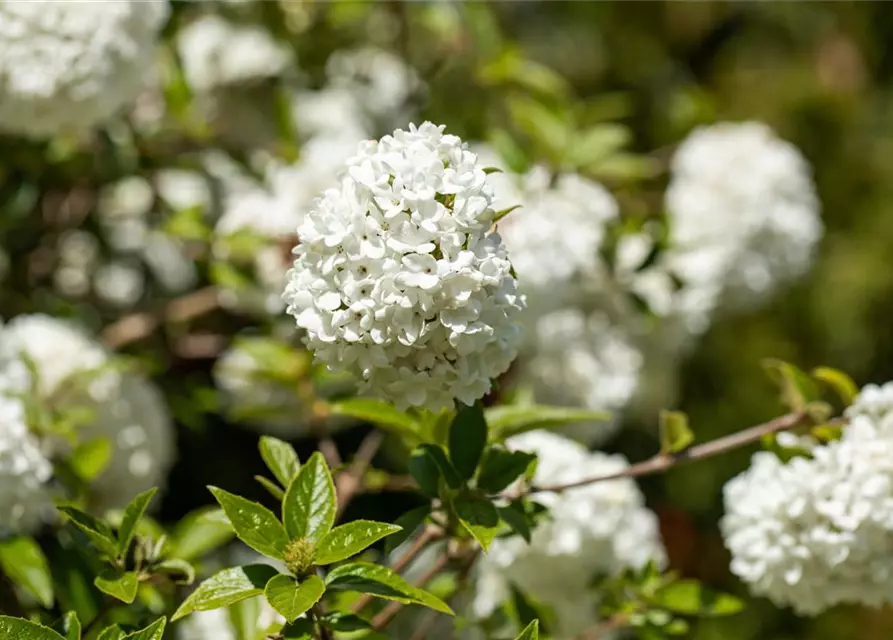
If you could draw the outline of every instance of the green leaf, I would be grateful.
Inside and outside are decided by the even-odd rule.
[[[52,608],[54,600],[52,578],[47,560],[39,545],[32,538],[21,536],[0,541],[0,569],[12,582],[31,594],[46,608]]]
[[[370,422],[382,428],[401,436],[409,436],[415,440],[419,440],[419,424],[411,417],[405,413],[398,410],[390,404],[379,400],[363,398],[351,398],[331,403],[328,408],[333,415],[343,415]]]
[[[65,506],[58,509],[67,516],[70,522],[85,534],[99,551],[113,558],[117,556],[117,541],[116,537],[108,525],[92,516],[73,507]]]
[[[362,618],[354,614],[337,611],[333,611],[325,614],[322,619],[323,623],[331,629],[337,632],[344,632],[363,631],[371,629],[370,623]]]
[[[68,460],[71,469],[83,480],[90,481],[99,476],[106,468],[112,454],[112,444],[108,438],[96,438],[76,446]]]
[[[607,421],[611,419],[611,414],[607,412],[545,405],[504,405],[485,409],[485,416],[490,429],[490,437],[494,440],[501,440],[510,436],[536,429],[550,429],[577,422],[606,422],[604,428],[608,429]]]
[[[0,638],[12,640],[66,640],[65,638],[47,627],[23,619],[5,616],[0,616]]]
[[[214,507],[205,507],[189,513],[176,525],[171,537],[170,556],[186,560],[195,559],[224,544],[234,538],[234,532],[222,509]]]
[[[191,593],[172,616],[171,621],[175,621],[195,611],[206,611],[228,606],[242,600],[262,594],[267,583],[275,576],[280,574],[275,568],[264,564],[256,564],[225,569],[204,581]]]
[[[306,538],[318,543],[332,528],[335,521],[337,506],[336,492],[330,471],[321,453],[317,451],[309,459],[289,485],[282,503],[283,520],[285,529],[292,538]]]
[[[496,212],[493,218],[493,223],[498,222],[517,209],[522,208],[522,205],[514,205],[500,210]]]
[[[525,540],[529,544],[531,541],[531,527],[526,513],[521,502],[517,500],[504,507],[497,507],[497,511],[501,520],[508,524],[511,529]]]
[[[499,516],[494,504],[485,498],[469,496],[470,497],[461,497],[455,501],[455,509],[461,523],[465,528],[478,542],[486,553],[490,544],[498,532]]]
[[[163,561],[153,566],[152,572],[167,575],[175,582],[181,584],[190,584],[194,582],[195,578],[195,570],[192,564],[184,560],[180,559],[172,558]]]
[[[666,455],[680,452],[689,447],[694,440],[694,434],[688,424],[688,419],[685,413],[674,411],[662,410],[660,414],[660,419],[659,426],[661,446],[661,452]]]
[[[287,622],[292,622],[312,607],[319,601],[326,589],[325,583],[318,575],[312,575],[299,581],[290,576],[278,575],[272,578],[266,586],[264,593],[267,600],[273,608],[283,616]]]
[[[267,436],[262,436],[259,443],[260,454],[265,463],[282,487],[288,487],[292,480],[300,470],[300,464],[298,456],[293,446],[281,440]]]
[[[817,367],[811,371],[812,377],[827,385],[838,394],[846,406],[851,405],[860,391],[854,381],[845,373],[829,367]]]
[[[491,494],[499,493],[510,485],[527,470],[530,465],[536,458],[535,454],[519,451],[510,451],[500,446],[492,446],[486,451],[477,482],[477,487]]]
[[[336,567],[327,575],[326,584],[328,589],[355,591],[407,604],[416,603],[450,615],[455,615],[448,605],[433,595],[408,583],[394,571],[386,567],[365,562],[355,562]]]
[[[235,636],[232,640],[260,640],[260,632],[265,631],[270,625],[262,627],[260,623],[262,600],[261,596],[251,597],[233,604],[226,608],[227,617]]]
[[[283,551],[289,540],[288,535],[282,525],[273,513],[261,505],[225,491],[210,485],[209,489],[220,504],[235,531],[237,537],[250,547],[262,554],[277,559],[281,559]]]
[[[283,640],[313,640],[314,636],[314,628],[312,623],[306,619],[300,619],[285,625],[280,632],[282,636]]]
[[[122,640],[125,638],[126,634],[116,623],[104,629],[98,636],[97,640]]]
[[[419,486],[421,493],[430,498],[436,498],[439,494],[439,480],[441,476],[440,468],[431,456],[424,449],[418,448],[411,453],[407,463],[407,467],[410,474]]]
[[[716,617],[736,614],[744,608],[744,602],[731,595],[716,592],[705,587],[695,579],[685,579],[674,582],[660,589],[654,597],[654,602],[676,613],[687,615],[695,615],[707,617]]]
[[[315,563],[322,565],[330,564],[353,556],[377,541],[401,530],[400,526],[384,523],[362,520],[358,520],[337,527],[331,530],[319,544],[315,553]]]
[[[451,424],[449,434],[449,451],[450,461],[462,480],[468,480],[473,477],[487,442],[488,431],[482,405],[479,401],[472,406],[463,405],[457,412]]]
[[[432,471],[431,463],[433,463],[433,474],[438,478],[442,476],[449,488],[456,489],[460,488],[463,483],[458,473],[449,460],[442,446],[431,444],[422,444],[412,452],[409,463],[409,470],[415,479],[413,465],[421,465],[420,469],[429,476],[424,480],[430,484]],[[428,462],[414,461],[419,458],[428,458]],[[421,487],[423,483],[416,478]]]
[[[143,629],[124,636],[124,640],[162,640],[167,621],[166,618],[162,617]]]
[[[53,625],[53,629],[63,635],[66,640],[81,640],[81,626],[76,613],[73,611],[69,611],[59,620]]]
[[[154,487],[138,495],[129,503],[125,509],[122,521],[118,531],[118,552],[119,556],[125,555],[129,547],[137,526],[144,513],[158,489]]]
[[[558,160],[562,156],[571,136],[571,130],[567,123],[557,114],[541,103],[529,97],[518,94],[509,96],[506,101],[510,116],[516,127],[540,147],[541,151],[554,160]]]
[[[820,395],[816,382],[800,369],[792,364],[776,359],[768,359],[763,362],[763,366],[769,376],[780,386],[782,393],[782,401],[790,408],[795,411],[804,411],[808,403],[820,400]]]
[[[137,573],[132,571],[118,574],[110,569],[101,575],[96,577],[94,581],[95,586],[103,592],[111,596],[130,605],[135,600],[139,584]]]
[[[256,474],[253,478],[260,483],[276,500],[280,502],[283,500],[285,493],[283,489],[282,489],[273,482],[264,477]]]
[[[601,123],[574,136],[569,146],[565,161],[575,168],[590,166],[603,161],[628,145],[631,139],[631,131],[626,127],[616,123]]]
[[[529,623],[525,629],[517,636],[515,640],[539,640],[539,620],[534,620]]]
[[[399,526],[400,530],[389,536],[385,542],[385,555],[389,555],[397,547],[413,535],[418,528],[424,523],[431,510],[431,505],[427,504],[407,511],[395,520],[395,525]]]

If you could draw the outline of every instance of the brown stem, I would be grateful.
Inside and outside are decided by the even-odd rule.
[[[536,486],[517,492],[504,494],[504,497],[513,499],[523,495],[541,492],[558,492],[605,481],[621,478],[634,478],[657,474],[683,463],[711,457],[757,441],[766,435],[800,426],[809,416],[804,412],[794,412],[753,427],[690,448],[675,454],[659,454],[647,460],[630,466],[619,472],[586,478],[577,481],[552,485]]]
[[[182,322],[205,314],[218,307],[218,293],[216,287],[209,286],[169,301],[157,312],[138,312],[124,316],[106,327],[101,333],[101,340],[107,348],[116,349],[147,337],[164,322]]]
[[[336,485],[338,500],[337,517],[341,516],[348,505],[361,488],[363,478],[372,460],[382,443],[384,436],[380,431],[374,431],[365,437],[360,446],[349,469],[339,475],[336,481]]]
[[[405,554],[398,558],[391,567],[394,572],[399,573],[403,571],[412,561],[429,543],[440,538],[442,534],[439,529],[430,526],[425,528]],[[370,603],[375,597],[367,594],[355,602],[352,608],[352,613],[358,613]]]

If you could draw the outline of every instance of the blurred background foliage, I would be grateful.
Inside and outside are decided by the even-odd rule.
[[[580,125],[610,120],[628,126],[631,150],[643,154],[589,170],[616,190],[629,215],[657,215],[669,151],[696,125],[722,120],[763,120],[802,150],[814,168],[827,232],[811,275],[774,298],[770,305],[717,321],[682,365],[680,378],[648,381],[689,415],[699,440],[706,440],[755,424],[784,411],[760,363],[769,356],[792,362],[805,369],[824,364],[847,371],[860,384],[893,380],[893,273],[888,263],[893,237],[893,14],[885,2],[837,3],[777,2],[498,2],[494,3],[304,2],[296,1],[222,5],[235,19],[263,24],[296,51],[303,84],[319,87],[330,52],[369,43],[401,54],[418,72],[428,87],[417,99],[421,119],[429,119],[470,140],[491,140],[519,170],[549,152],[550,139],[524,136],[525,102],[531,97],[573,115]],[[84,146],[0,139],[0,246],[5,247],[8,274],[0,289],[0,315],[39,311],[77,317],[99,331],[122,314],[88,297],[73,302],[54,291],[52,275],[58,236],[77,226],[96,232],[97,187],[133,173],[148,175],[158,168],[193,167],[195,150],[222,146],[238,157],[240,144],[199,113],[182,78],[174,74],[165,79],[172,122],[149,139],[110,127]],[[204,485],[217,484],[256,499],[266,499],[251,477],[262,471],[254,433],[230,424],[223,416],[210,374],[220,336],[231,337],[256,321],[219,310],[195,320],[169,313],[164,329],[128,344],[124,351],[149,363],[179,422],[179,461],[172,474],[160,517],[169,522],[209,500]],[[728,559],[717,530],[723,483],[746,466],[750,451],[740,451],[642,481],[651,505],[659,513],[672,567],[715,586],[745,595],[728,572]],[[893,612],[838,609],[815,620],[801,620],[762,601],[750,601],[746,612],[732,618],[698,623],[691,636],[703,640],[885,638],[893,634]],[[639,461],[655,452],[654,412],[633,412],[609,447]],[[355,499],[348,517],[393,518],[410,506],[402,493],[377,493]],[[194,245],[199,285],[213,282],[199,227],[192,239],[187,217],[161,206],[161,222]],[[273,148],[286,157],[295,138],[273,102],[250,115],[277,125]],[[156,313],[170,297],[151,283],[136,311]],[[337,445],[347,455],[366,432],[362,426],[337,433]],[[167,32],[189,20],[198,3],[177,3]],[[625,183],[642,180],[646,189],[624,200]],[[208,337],[212,346],[184,347],[181,338]],[[253,130],[237,118],[229,127]],[[308,454],[316,442],[299,442]]]

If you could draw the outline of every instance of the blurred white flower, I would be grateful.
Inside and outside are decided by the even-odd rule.
[[[198,207],[205,208],[209,206],[211,199],[210,189],[206,177],[199,172],[180,169],[164,169],[155,173],[154,178],[155,186],[158,193],[158,197],[175,211]]]
[[[335,371],[348,371],[363,382],[363,387],[403,408],[414,406],[436,410],[453,406],[455,398],[469,405],[491,390],[491,380],[505,372],[516,355],[521,335],[516,319],[524,304],[498,234],[488,232],[493,220],[492,192],[477,158],[457,136],[443,135],[443,127],[427,123],[361,144],[339,188],[328,189],[297,231],[300,239],[285,295],[289,311],[307,333],[307,343],[317,358]]]
[[[369,124],[363,112],[362,106],[353,94],[343,88],[326,87],[318,91],[302,91],[295,93],[292,99],[292,115],[299,131],[306,136],[322,135],[355,137],[359,139],[368,137]]]
[[[117,261],[104,264],[97,268],[93,278],[93,288],[99,299],[111,305],[121,308],[131,307],[141,298],[145,289],[145,281],[142,268],[129,262],[121,261]]]
[[[360,107],[385,126],[391,127],[412,118],[411,105],[412,98],[422,90],[424,86],[416,71],[398,56],[385,50],[372,47],[365,47],[360,49],[335,51],[326,62],[326,73],[331,87],[344,90],[351,94]]]
[[[250,82],[279,75],[290,64],[292,57],[288,48],[274,39],[268,32],[257,26],[232,23],[217,15],[207,14],[199,17],[180,29],[177,35],[177,44],[184,74],[189,85],[195,91],[206,92],[219,87]]]
[[[732,555],[731,570],[757,595],[766,597],[779,606],[789,606],[801,615],[815,615],[835,605],[847,603],[878,607],[893,602],[893,560],[889,554],[893,544],[893,427],[893,384],[882,387],[868,385],[847,414],[850,421],[840,440],[811,448],[811,458],[797,457],[784,464],[772,453],[762,451],[753,456],[750,467],[724,486],[725,514],[720,524],[725,543]]]
[[[151,231],[142,254],[142,258],[151,271],[153,276],[168,293],[182,293],[195,286],[197,281],[197,273],[194,261],[188,256],[182,243],[158,231]]]
[[[4,1],[0,6],[0,128],[8,132],[38,138],[87,129],[110,118],[123,106],[136,98],[143,86],[146,73],[152,66],[157,36],[169,13],[168,0],[123,0],[111,3],[77,1],[57,2],[46,0],[31,0],[27,2]]]
[[[0,360],[0,538],[9,535],[33,533],[48,517],[53,511],[53,494],[50,482],[53,471],[52,466],[41,450],[39,442],[29,431],[26,421],[23,401],[12,394],[20,390],[18,381],[9,380],[9,366]]]
[[[725,123],[697,129],[682,143],[671,162],[671,180],[665,197],[671,228],[669,265],[684,281],[709,286],[718,280],[726,289],[731,302],[741,305],[768,295],[779,286],[804,274],[808,269],[823,231],[817,199],[809,165],[794,145],[778,138],[767,125],[755,122]]]
[[[26,355],[36,367],[38,396],[48,402],[52,398],[63,411],[66,407],[86,408],[92,412],[88,423],[79,427],[79,436],[85,441],[102,437],[110,439],[113,448],[109,464],[91,486],[94,491],[94,507],[99,510],[122,507],[138,493],[154,486],[163,486],[174,455],[174,428],[162,396],[151,384],[134,372],[118,370],[111,365],[108,353],[86,333],[66,321],[44,315],[17,316],[0,330],[0,341],[3,351],[14,355]],[[45,444],[62,452],[65,448],[62,443],[53,442]]]
[[[149,231],[147,217],[154,203],[154,192],[151,184],[141,176],[130,176],[104,186],[100,192],[97,212],[104,235],[109,244],[115,251],[123,253],[137,252],[144,247]]]
[[[495,539],[490,550],[479,562],[472,610],[476,617],[486,618],[511,597],[509,589],[512,585],[555,610],[557,628],[552,632],[555,638],[574,638],[598,621],[598,598],[590,585],[593,578],[602,575],[615,575],[628,568],[640,568],[652,560],[661,565],[665,562],[665,554],[659,533],[657,519],[644,505],[644,498],[632,479],[617,479],[576,488],[560,493],[541,493],[536,499],[550,509],[549,518],[542,520],[533,532],[530,545],[518,536]],[[588,451],[582,445],[552,433],[533,431],[510,439],[507,443],[511,449],[536,453],[539,457],[534,482],[541,485],[570,482],[592,476],[620,472],[628,466],[624,457]]]

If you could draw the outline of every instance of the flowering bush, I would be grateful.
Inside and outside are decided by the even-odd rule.
[[[15,640],[263,640],[715,638],[829,638],[887,637],[880,608],[892,604],[893,394],[889,361],[885,142],[869,125],[886,119],[888,91],[869,92],[867,67],[889,39],[870,9],[776,7],[764,3],[654,4],[647,13],[625,3],[308,3],[273,0],[0,2],[0,638]]]

